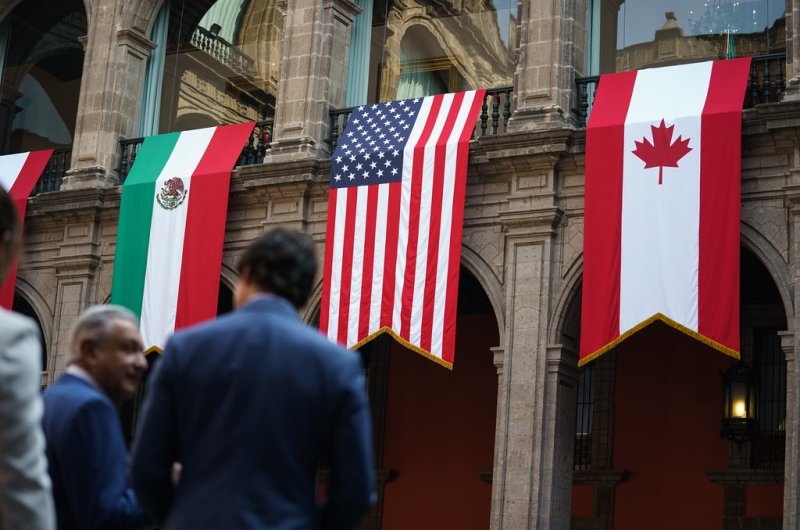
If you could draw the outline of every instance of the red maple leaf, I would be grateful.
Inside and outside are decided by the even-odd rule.
[[[688,147],[689,139],[682,139],[680,135],[673,143],[672,137],[674,125],[667,127],[663,119],[658,127],[651,125],[653,141],[652,145],[648,139],[643,137],[643,141],[635,141],[636,149],[631,152],[645,162],[645,169],[655,167],[659,167],[659,178],[658,185],[662,184],[663,172],[663,167],[678,167],[678,161],[693,149]]]

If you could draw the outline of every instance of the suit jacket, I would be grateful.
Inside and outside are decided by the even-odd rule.
[[[166,529],[251,529],[292,530],[324,528],[349,530],[356,527],[375,498],[369,411],[359,356],[330,342],[316,330],[302,323],[291,303],[276,296],[259,296],[235,312],[208,323],[173,335],[153,376],[145,406],[143,423],[134,444],[132,478],[143,505],[155,513]],[[317,503],[317,469],[323,455],[331,471],[326,503]],[[174,460],[182,463],[182,472],[177,488],[173,489],[169,471]]]
[[[41,378],[41,351],[36,325],[28,318],[0,309],[0,530],[51,530],[55,524],[49,477],[47,473],[44,438],[41,429],[42,404],[40,392]]]
[[[149,521],[136,498],[127,478],[128,455],[117,411],[107,395],[88,382],[66,372],[44,392],[44,432],[47,443],[47,453],[59,530],[86,530],[93,529],[124,530],[144,527]]]

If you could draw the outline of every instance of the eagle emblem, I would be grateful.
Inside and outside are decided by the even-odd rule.
[[[164,182],[159,193],[157,193],[156,198],[157,203],[163,208],[167,210],[173,210],[182,204],[185,200],[188,193],[181,178],[177,177],[173,177]]]

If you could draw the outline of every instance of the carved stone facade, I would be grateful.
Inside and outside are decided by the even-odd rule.
[[[573,126],[573,79],[585,46],[586,0],[521,2],[511,122],[505,134],[481,137],[471,143],[462,260],[483,288],[494,310],[500,339],[493,352],[498,375],[497,418],[490,527],[494,530],[570,529],[577,366],[576,312],[582,268],[585,130]],[[116,176],[119,138],[133,136],[144,80],[145,62],[152,45],[147,36],[161,2],[146,0],[86,0],[89,30],[71,168],[62,190],[33,196],[27,206],[25,255],[19,271],[18,293],[31,305],[43,328],[48,355],[45,385],[64,370],[67,352],[67,332],[77,316],[87,305],[109,301],[114,259],[120,193]],[[230,286],[236,279],[234,264],[248,241],[274,225],[293,226],[313,235],[321,257],[324,249],[329,167],[328,110],[343,106],[348,28],[359,8],[348,0],[289,0],[282,3],[284,40],[272,144],[263,164],[239,167],[233,172],[224,250],[223,283]],[[743,112],[742,211],[742,245],[759,259],[776,284],[788,322],[782,338],[787,361],[786,441],[783,529],[800,529],[800,369],[795,362],[798,296],[795,286],[800,277],[800,102],[790,88],[796,86],[800,0],[788,0],[786,29],[788,93],[782,102],[761,105]],[[319,311],[320,285],[302,316],[311,321]],[[0,16],[7,15],[17,2],[0,2]],[[612,485],[621,476],[608,474],[595,480]]]

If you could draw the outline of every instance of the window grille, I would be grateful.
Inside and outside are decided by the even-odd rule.
[[[590,364],[580,369],[578,386],[575,443],[574,470],[585,470],[590,468],[591,462],[591,453],[592,439],[591,441],[594,389],[594,365]]]
[[[780,338],[774,330],[757,330],[754,334],[753,341],[754,355],[753,355],[758,397],[756,416],[757,424],[757,432],[751,447],[751,467],[762,469],[782,469],[784,465],[786,400],[786,366],[785,357],[780,346]]]

